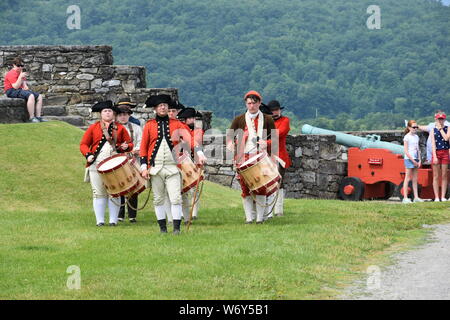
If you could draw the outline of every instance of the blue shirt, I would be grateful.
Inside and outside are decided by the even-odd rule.
[[[446,150],[450,149],[450,147],[449,142],[444,139],[441,134],[437,128],[434,128],[434,136],[435,140],[436,150]],[[446,134],[447,134],[448,128],[446,125],[443,129]]]

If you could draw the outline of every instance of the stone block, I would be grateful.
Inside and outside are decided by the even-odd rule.
[[[105,94],[109,92],[111,90],[107,88],[97,88],[99,89],[95,89],[95,93],[100,94]]]
[[[15,99],[4,97],[0,97],[0,123],[18,123],[27,121],[29,118],[26,106],[25,100],[21,99]]]
[[[305,170],[317,170],[319,167],[319,160],[313,159],[303,159],[302,166]]]
[[[44,118],[48,120],[59,121],[63,121],[75,126],[84,126],[84,118],[80,116],[44,116]]]
[[[126,80],[122,81],[122,86],[125,92],[129,93],[130,92],[134,92],[136,89],[137,81],[135,80]]]
[[[89,81],[94,79],[95,78],[94,75],[85,73],[81,74],[78,74],[76,77],[77,79],[82,80],[89,80]]]
[[[217,174],[230,176],[234,176],[235,175],[235,171],[233,170],[232,166],[221,166],[219,169]]]
[[[90,88],[90,82],[86,81],[82,81],[79,86],[80,90],[89,90]]]
[[[233,177],[234,176],[223,175],[209,174],[208,179],[209,181],[220,184],[221,185],[229,187],[232,185]]]
[[[57,56],[56,58],[56,62],[59,63],[66,63],[67,61],[67,57],[63,56]]]
[[[71,94],[69,104],[71,105],[78,104],[82,102],[82,98],[80,94],[77,93],[72,95]]]
[[[102,79],[96,79],[92,81],[91,82],[91,88],[94,89],[101,88],[103,81]]]
[[[317,173],[316,176],[316,182],[318,190],[326,191],[328,188],[328,179],[329,175],[321,173]]]
[[[139,75],[142,71],[143,67],[124,65],[115,65],[114,67],[113,65],[114,71],[115,73],[119,75]]]
[[[324,143],[326,144],[321,144],[319,150],[319,156],[321,159],[330,160],[336,160],[338,155],[339,151],[336,144],[332,144]]]
[[[80,68],[79,71],[84,73],[97,74],[99,69],[100,68],[94,67],[90,68]]]
[[[49,64],[43,64],[42,67],[42,72],[52,72],[53,70],[53,65]]]
[[[62,116],[66,115],[66,110],[65,106],[44,106],[43,109],[43,115],[46,116]]]
[[[301,181],[306,182],[312,183],[316,183],[316,173],[313,171],[308,171],[300,173],[300,175]]]
[[[68,99],[69,99],[67,95],[47,95],[45,99],[44,100],[44,105],[63,105],[67,103]]]
[[[332,161],[324,160],[320,160],[319,169],[320,167],[319,171],[322,173],[329,174],[341,175],[345,175],[347,171],[347,162],[339,160]]]
[[[72,92],[76,92],[80,89],[77,86],[73,85],[58,85],[54,86],[48,91],[57,93]]]
[[[102,84],[103,87],[110,87],[119,86],[121,85],[121,81],[120,80],[116,80],[114,79],[112,80],[104,81]]]

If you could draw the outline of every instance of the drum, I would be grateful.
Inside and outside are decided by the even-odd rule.
[[[237,171],[252,194],[269,195],[275,193],[278,189],[278,182],[282,178],[278,171],[277,165],[271,160],[267,153],[260,153],[250,158],[238,167]]]
[[[203,170],[196,165],[188,154],[184,153],[178,160],[178,168],[180,169],[182,177],[182,193],[184,193],[196,186],[198,182],[204,179]]]
[[[125,154],[119,154],[109,157],[102,161],[97,166],[97,170],[109,195],[113,197],[123,196],[130,197],[136,193],[138,194],[145,190],[146,184],[145,179],[141,177],[134,158],[130,158]]]

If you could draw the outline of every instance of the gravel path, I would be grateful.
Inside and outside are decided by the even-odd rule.
[[[359,281],[345,291],[341,299],[356,300],[428,300],[432,299],[441,300],[445,300],[450,299],[450,224],[443,225],[425,226],[432,229],[427,243],[417,248],[410,251],[399,253],[394,256],[394,264],[390,266],[379,268],[375,266],[369,268],[365,279]]]

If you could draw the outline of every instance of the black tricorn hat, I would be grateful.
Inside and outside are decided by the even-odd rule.
[[[283,107],[281,107],[279,102],[276,100],[271,100],[267,105],[270,110],[283,109],[285,108]]]
[[[127,113],[131,115],[134,112],[131,109],[131,107],[127,105],[120,105],[116,107],[118,108],[118,114],[123,113]]]
[[[127,106],[131,108],[134,108],[138,105],[135,103],[131,102],[130,98],[126,97],[124,98],[119,99],[116,105],[117,106]]]
[[[172,103],[172,100],[170,96],[166,94],[162,94],[160,95],[153,95],[149,97],[148,98],[145,103],[146,105],[146,107],[152,108],[157,106],[162,103],[165,103],[169,105],[169,107]]]
[[[177,116],[179,118],[185,118],[198,117],[199,112],[194,109],[195,108],[188,107],[179,112]]]
[[[173,109],[182,110],[186,108],[185,106],[178,101],[172,100],[171,104],[169,105],[169,109]]]
[[[272,115],[273,114],[272,112],[266,104],[262,103],[261,104],[259,110],[263,113],[268,115]]]
[[[106,101],[99,102],[93,105],[91,109],[93,113],[94,112],[100,112],[104,109],[111,109],[115,112],[117,113],[119,111],[117,107],[112,104],[114,103],[110,100],[106,100]]]

